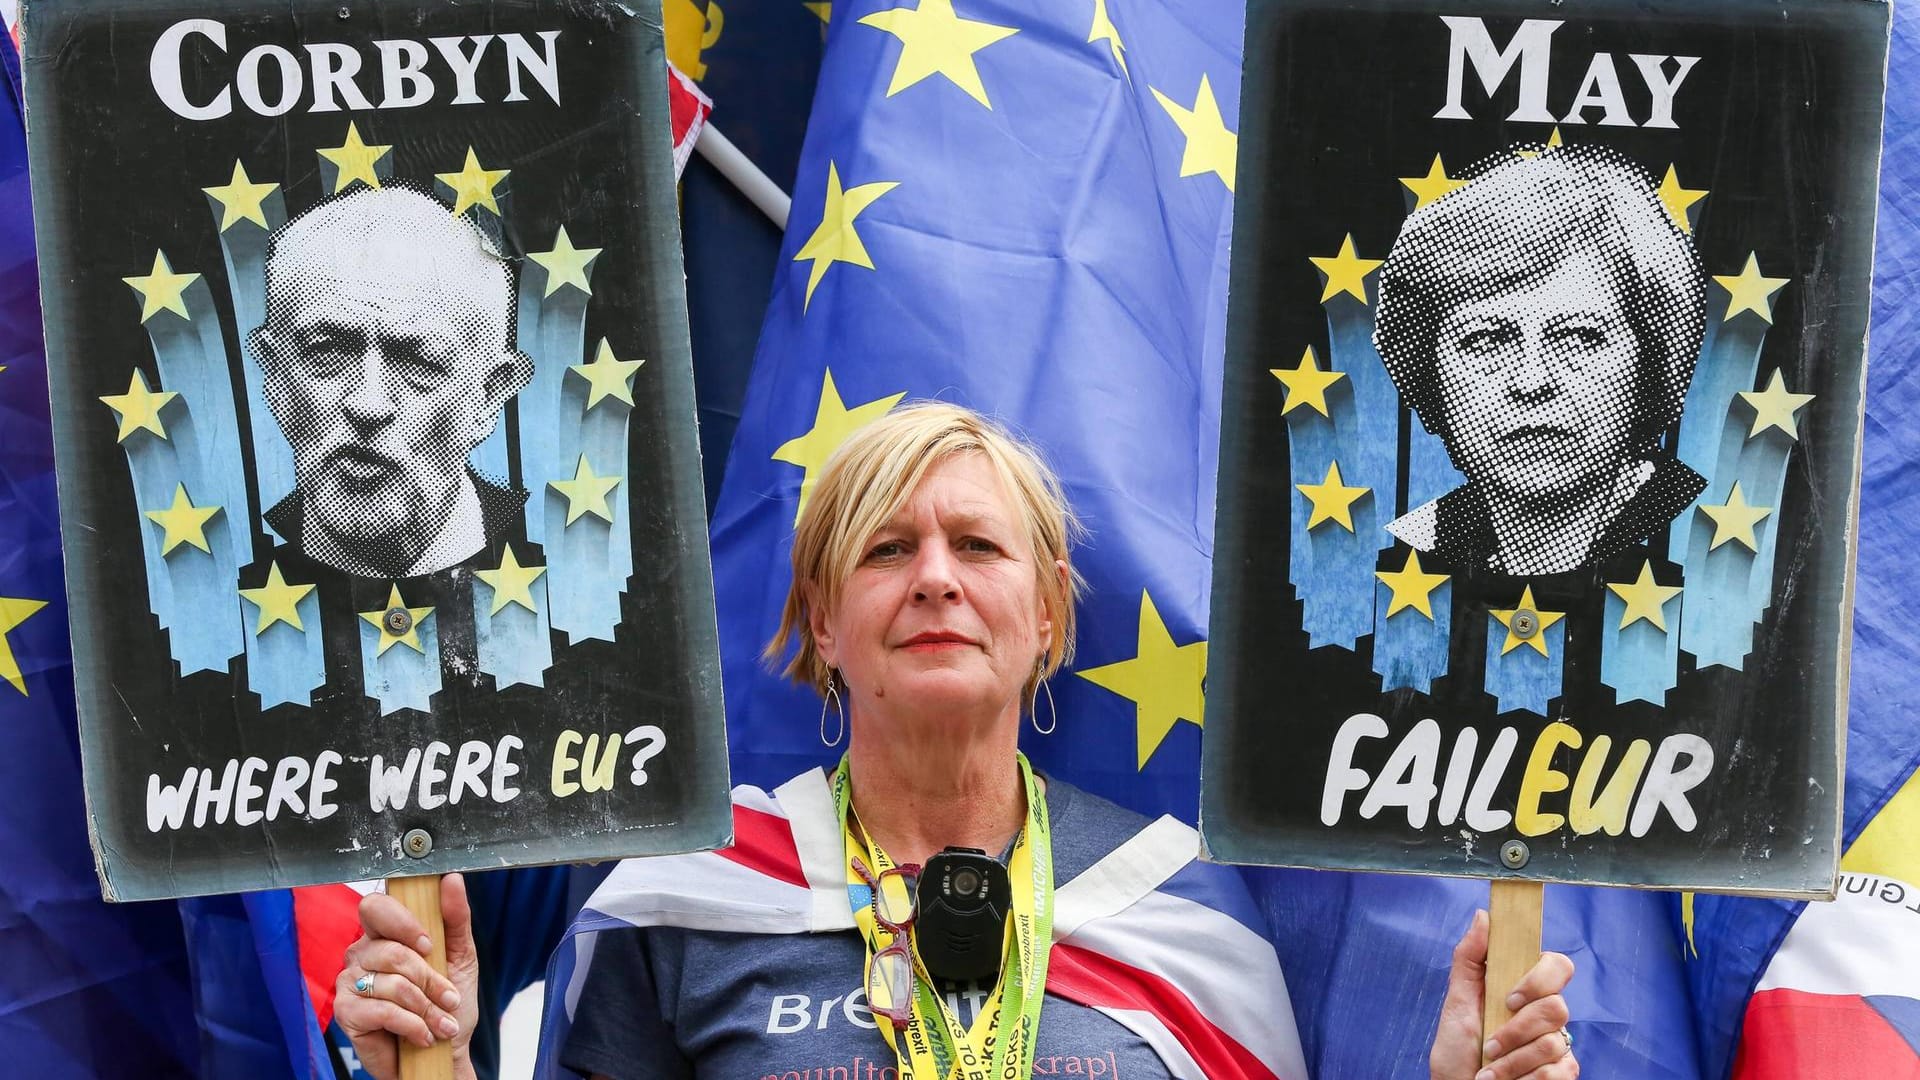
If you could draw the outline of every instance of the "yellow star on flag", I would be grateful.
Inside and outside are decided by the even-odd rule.
[[[546,283],[543,297],[550,297],[563,286],[572,285],[589,296],[592,292],[586,273],[603,248],[575,248],[563,224],[559,229],[552,249],[544,252],[528,252],[528,257],[546,271]]]
[[[1207,75],[1203,73],[1194,105],[1190,108],[1182,106],[1155,88],[1151,88],[1156,100],[1174,121],[1185,138],[1180,174],[1182,178],[1210,172],[1216,174],[1232,193],[1236,178],[1237,134],[1226,127]]]
[[[1775,370],[1765,391],[1740,391],[1738,396],[1754,409],[1755,415],[1749,434],[1750,439],[1768,428],[1778,428],[1797,441],[1798,435],[1795,414],[1814,399],[1816,395],[1790,392],[1786,389],[1781,371]]]
[[[902,48],[887,91],[888,98],[935,74],[942,75],[982,105],[992,108],[974,59],[975,53],[1016,33],[1017,29],[958,17],[950,0],[919,0],[916,7],[899,7],[876,12],[860,18],[859,23],[886,31],[900,40]]]
[[[843,402],[828,368],[824,374],[822,389],[812,427],[804,434],[782,444],[772,455],[772,459],[803,467],[804,471],[795,518],[796,522],[810,497],[820,470],[833,452],[854,432],[882,416],[906,396],[904,391],[848,408]]]
[[[389,600],[383,608],[375,611],[358,613],[360,618],[376,628],[380,634],[375,657],[383,656],[394,644],[404,644],[420,655],[426,655],[418,633],[421,622],[435,611],[433,607],[410,608],[405,606],[396,582],[391,587]],[[396,609],[406,611],[408,615],[405,632],[396,634],[387,621],[388,614]]]
[[[1142,591],[1135,658],[1076,672],[1082,678],[1135,702],[1138,769],[1142,770],[1178,721],[1184,720],[1203,727],[1207,643],[1203,640],[1176,646],[1149,593]]]
[[[1670,215],[1683,232],[1691,233],[1692,229],[1689,213],[1690,207],[1710,193],[1705,189],[1687,189],[1678,182],[1676,168],[1671,164],[1657,190],[1658,197]]]
[[[1410,608],[1415,609],[1432,621],[1434,616],[1431,604],[1431,592],[1450,579],[1448,575],[1425,572],[1421,566],[1417,550],[1409,550],[1407,560],[1400,571],[1376,571],[1374,576],[1391,590],[1387,614],[1389,618],[1400,611]]]
[[[1723,321],[1729,321],[1742,311],[1751,311],[1772,324],[1771,297],[1791,279],[1785,278],[1774,278],[1761,275],[1757,263],[1757,253],[1751,253],[1741,273],[1737,275],[1714,275],[1713,280],[1729,292],[1728,306]]]
[[[824,23],[830,23],[832,5],[830,0],[804,0],[803,6],[813,13]]]
[[[1466,186],[1467,181],[1452,178],[1447,175],[1441,156],[1436,154],[1427,175],[1417,177],[1400,177],[1399,182],[1416,197],[1415,211],[1420,209],[1457,189]]]
[[[1515,609],[1490,610],[1491,616],[1507,629],[1507,635],[1500,651],[1502,657],[1522,643],[1531,647],[1542,656],[1549,655],[1545,641],[1546,631],[1565,617],[1565,613],[1543,611],[1538,608],[1528,584],[1523,590],[1522,596]],[[1520,611],[1531,611],[1536,618],[1533,633],[1524,638],[1516,634],[1513,627],[1514,618]]]
[[[183,484],[177,484],[171,505],[167,509],[145,511],[145,516],[163,528],[164,532],[162,547],[163,556],[169,555],[184,542],[206,553],[212,554],[204,531],[210,520],[222,510],[220,506],[197,506],[192,503]]]
[[[489,616],[497,614],[510,603],[520,605],[529,612],[538,614],[530,585],[547,571],[545,565],[521,566],[509,543],[505,550],[498,568],[477,570],[476,576],[493,589]]]
[[[202,188],[203,192],[220,203],[223,212],[218,231],[222,233],[242,220],[252,221],[264,229],[268,226],[261,202],[279,187],[278,183],[252,183],[241,161],[235,160],[231,179],[228,184]]]
[[[1667,602],[1682,593],[1682,587],[1656,584],[1649,560],[1644,562],[1637,579],[1630,583],[1607,582],[1607,589],[1624,602],[1625,608],[1619,627],[1624,630],[1634,622],[1643,619],[1663,632],[1668,629],[1664,616],[1664,608]]]
[[[135,368],[126,394],[101,396],[100,400],[114,411],[120,419],[116,442],[123,442],[137,431],[146,430],[163,439],[169,438],[160,416],[162,409],[177,397],[176,393],[168,391],[151,391],[142,372]]]
[[[436,178],[454,191],[456,198],[453,213],[458,216],[475,206],[483,206],[498,218],[500,211],[495,196],[495,189],[510,174],[510,170],[486,170],[481,167],[474,148],[469,146],[463,168],[457,172],[435,173]]]
[[[874,182],[843,190],[835,162],[830,161],[825,203],[820,223],[794,257],[795,262],[812,261],[803,306],[804,313],[818,285],[833,264],[843,262],[873,270],[874,265],[855,227],[855,219],[877,200],[898,186],[898,182]]]
[[[1317,365],[1316,357],[1312,347],[1308,345],[1298,366],[1293,369],[1270,369],[1270,373],[1282,383],[1285,389],[1285,400],[1282,411],[1283,416],[1302,405],[1309,407],[1324,417],[1331,418],[1325,393],[1333,384],[1346,376],[1343,372],[1322,370]]]
[[[599,344],[595,359],[591,363],[571,365],[569,370],[584,379],[589,385],[589,396],[586,408],[590,410],[603,399],[613,398],[630,406],[634,404],[630,383],[634,374],[643,364],[645,360],[621,361],[616,358],[604,337]]]
[[[1335,521],[1350,532],[1355,532],[1351,512],[1352,505],[1372,489],[1365,487],[1344,486],[1337,462],[1331,462],[1324,480],[1319,484],[1301,484],[1295,486],[1311,502],[1311,512],[1307,526],[1309,530],[1328,520]]]
[[[1382,265],[1384,260],[1358,258],[1351,234],[1347,234],[1336,256],[1329,257],[1309,257],[1309,261],[1326,276],[1326,280],[1320,300],[1323,304],[1343,292],[1367,304],[1365,279]]]
[[[331,194],[339,194],[357,179],[375,189],[383,186],[374,166],[391,151],[391,145],[370,145],[363,142],[355,123],[350,120],[348,132],[341,146],[329,148],[318,148],[319,155],[336,166],[336,176]]]
[[[1106,0],[1094,0],[1095,9],[1093,21],[1087,40],[1089,44],[1105,41],[1122,72],[1130,77],[1126,64],[1124,54],[1125,47],[1116,25],[1112,22],[1107,6]]]
[[[583,453],[579,458],[575,475],[570,479],[549,481],[549,485],[568,500],[568,512],[565,524],[569,526],[582,516],[591,513],[610,524],[612,519],[606,496],[622,481],[618,475],[598,476],[593,471]]]
[[[255,634],[260,635],[276,623],[283,622],[304,633],[304,626],[298,611],[298,604],[316,588],[315,584],[289,584],[276,561],[271,563],[268,576],[263,587],[238,590],[242,598],[256,606],[259,612]]]
[[[146,275],[123,277],[123,281],[138,293],[142,301],[141,320],[143,324],[162,310],[170,310],[184,319],[191,319],[183,294],[187,287],[200,278],[199,273],[175,273],[163,252],[156,250],[151,271]]]
[[[4,679],[23,695],[28,693],[23,675],[7,635],[27,619],[47,605],[46,601],[33,599],[0,597],[0,677]]]
[[[1716,505],[1701,503],[1698,508],[1714,522],[1715,530],[1709,550],[1713,550],[1735,539],[1757,555],[1757,542],[1754,526],[1773,512],[1772,508],[1753,506],[1746,501],[1740,483],[1736,480],[1726,503]]]

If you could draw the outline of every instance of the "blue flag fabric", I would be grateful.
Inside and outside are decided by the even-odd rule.
[[[1920,596],[1912,589],[1911,550],[1920,519],[1920,387],[1913,375],[1913,355],[1920,346],[1920,13],[1905,5],[1894,6],[1877,229],[1856,581],[1842,845],[1849,845],[1920,765],[1920,670],[1912,663],[1920,638]],[[1744,1016],[1755,984],[1805,904],[1702,896],[1693,900],[1690,930],[1698,955],[1687,965],[1702,1050],[1702,1075],[1713,1080],[1732,1075]]]
[[[102,902],[90,855],[81,785],[37,277],[34,255],[18,57],[10,37],[0,39],[0,65],[6,72],[0,99],[0,562],[0,819],[0,1039],[8,1074],[56,1080],[189,1077],[197,1075],[190,986],[180,926],[170,903],[109,907]]]

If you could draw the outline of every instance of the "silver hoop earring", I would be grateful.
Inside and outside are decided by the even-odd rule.
[[[1057,728],[1057,712],[1048,679],[1042,679],[1037,685],[1032,706],[1029,711],[1032,725],[1037,734],[1044,736],[1052,734]],[[1050,722],[1046,728],[1042,729],[1038,722],[1037,702],[1039,693],[1041,689],[1045,690],[1049,705]]]
[[[836,687],[838,679],[837,671],[830,669],[827,687],[819,720],[819,735],[823,744],[829,748],[838,747],[844,738],[846,725],[844,708]],[[832,740],[828,740],[826,732],[825,721],[828,705],[829,698],[838,721],[836,733]]]

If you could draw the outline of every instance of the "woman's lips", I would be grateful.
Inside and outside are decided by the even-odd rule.
[[[973,640],[962,635],[950,633],[923,633],[912,636],[901,643],[901,648],[911,651],[935,651],[954,648],[971,647],[976,644]]]

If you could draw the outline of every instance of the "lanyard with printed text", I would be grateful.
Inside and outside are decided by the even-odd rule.
[[[1000,976],[969,1027],[962,1025],[935,986],[916,950],[913,958],[914,982],[911,1019],[902,1033],[876,1014],[880,1030],[896,1054],[902,1080],[982,1080],[1030,1076],[1052,934],[1053,882],[1049,822],[1045,802],[1026,757],[1016,754],[1027,800],[1027,815],[1008,860],[1013,895]],[[896,865],[861,829],[851,806],[848,760],[844,757],[834,777],[835,802],[843,826],[847,876],[854,917],[866,941],[868,961],[893,942],[894,935],[874,917],[871,903],[857,902],[871,894],[852,861],[859,856],[878,877]],[[1002,1027],[1003,1002],[1014,1001],[1013,1023]]]

